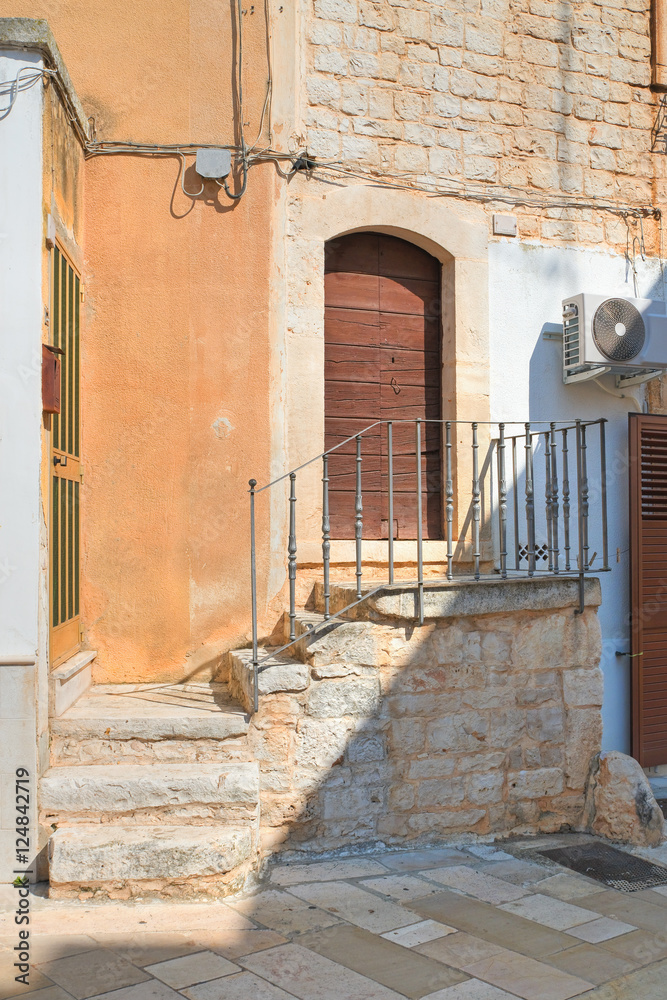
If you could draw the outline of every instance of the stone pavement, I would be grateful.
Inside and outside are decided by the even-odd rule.
[[[667,887],[626,894],[567,871],[541,857],[535,851],[591,838],[555,835],[493,845],[471,844],[275,864],[257,891],[215,902],[109,902],[51,901],[38,895],[32,897],[30,986],[17,988],[12,969],[17,932],[13,919],[15,889],[3,887],[0,915],[0,1000],[23,995],[35,1000],[379,1000],[566,1000],[584,995],[590,1000],[665,1000],[667,996]],[[641,853],[665,863],[666,847]]]

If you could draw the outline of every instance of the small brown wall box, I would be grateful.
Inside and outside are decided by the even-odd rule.
[[[59,355],[64,354],[61,349],[43,343],[42,348],[42,399],[44,412],[59,414],[61,410],[61,364]]]

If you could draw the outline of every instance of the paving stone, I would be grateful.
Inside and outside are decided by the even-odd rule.
[[[566,901],[574,900],[585,896],[589,896],[595,892],[595,883],[566,873],[560,873],[546,878],[539,886],[539,892]]]
[[[241,913],[249,915],[267,927],[286,935],[325,928],[339,922],[339,917],[316,906],[310,906],[292,894],[282,890],[267,890],[246,898],[229,900],[229,905]]]
[[[462,932],[458,932],[453,935],[438,939],[418,946],[416,950],[435,959],[453,967],[461,969],[483,959],[502,953],[503,948],[476,936]]]
[[[95,997],[91,1000],[180,1000],[181,995],[165,984],[155,979],[151,980],[141,984],[111,991]]]
[[[71,995],[67,993],[59,986],[40,986],[40,977],[36,977],[33,971],[31,971],[28,988],[24,989],[18,983],[8,984],[0,983],[0,997],[3,1000],[24,996],[28,996],[31,1000],[71,1000]],[[41,981],[46,981],[46,977],[41,977]]]
[[[665,931],[665,913],[663,908],[641,900],[635,900],[631,895],[611,890],[578,899],[578,904],[607,916],[632,924],[639,928],[657,933]]]
[[[467,971],[474,977],[479,978],[526,1000],[568,1000],[590,989],[593,984],[574,976],[560,972],[549,966],[522,955],[505,950],[501,954],[484,959],[467,967]]]
[[[531,957],[543,957],[572,946],[572,937],[510,913],[478,900],[464,897],[453,892],[443,891],[442,893],[407,903],[406,908],[414,911],[423,917],[432,918],[456,927],[469,934],[481,937],[493,943]]]
[[[14,997],[28,995],[31,999],[39,994],[45,996],[45,1000],[63,1000],[66,996],[69,1000],[69,995],[58,987],[53,985],[53,981],[35,968],[30,969],[29,982],[27,987],[15,981],[14,975],[19,973],[11,968],[15,957],[0,955],[3,969],[2,976],[0,980],[0,1000],[7,1000]],[[5,978],[4,968],[9,968],[9,974]],[[46,995],[54,993],[53,998]]]
[[[221,956],[209,951],[204,951],[147,966],[145,970],[158,979],[170,986],[178,990],[195,984],[241,971],[239,967]]]
[[[427,877],[453,889],[461,891],[487,902],[503,903],[513,900],[517,900],[526,895],[526,890],[515,886],[489,875],[482,874],[467,866],[455,866],[446,868],[430,870]]]
[[[513,855],[507,853],[491,845],[466,845],[466,852],[485,861],[512,861],[516,860]]]
[[[320,882],[376,875],[380,876],[388,874],[386,868],[377,861],[369,859],[343,859],[334,861],[318,862],[310,864],[297,864],[276,866],[270,870],[270,880],[284,886],[289,886],[305,882]]]
[[[418,922],[417,916],[394,903],[382,899],[356,886],[343,882],[330,882],[321,884],[313,883],[292,887],[291,892],[300,898],[329,911],[339,914],[343,919],[372,932],[379,933]]]
[[[596,919],[596,915],[593,911],[537,893],[520,900],[503,904],[499,908],[557,930],[565,930]]]
[[[583,944],[551,956],[543,958],[544,962],[572,975],[580,977],[598,985],[624,975],[635,970],[639,965],[588,944]]]
[[[237,974],[197,985],[183,990],[183,995],[191,1000],[293,1000],[294,994],[288,993],[276,986],[270,984],[251,973],[243,972]]]
[[[628,961],[636,968],[647,965],[667,958],[667,936],[663,933],[655,933],[642,929],[619,937],[600,942],[597,947]]]
[[[391,875],[382,877],[362,880],[358,885],[389,896],[398,901],[414,899],[440,891],[439,887],[433,885],[421,878],[403,875]]]
[[[378,861],[388,868],[398,871],[414,871],[439,867],[449,864],[458,866],[466,861],[466,855],[460,851],[452,848],[443,849],[429,849],[414,851],[406,851],[394,854],[384,854],[376,856]]]
[[[357,1000],[401,1000],[400,994],[312,951],[295,944],[291,944],[261,952],[243,960],[243,964],[251,971],[302,1000]]]
[[[665,983],[667,979],[667,960],[656,964],[649,968],[637,971],[598,988],[586,995],[586,1000],[641,1000],[665,1000]]]
[[[195,941],[183,934],[174,934],[145,932],[134,934],[130,936],[121,933],[96,935],[96,939],[100,944],[136,965],[142,967],[203,950]]]
[[[509,861],[501,861],[485,863],[475,868],[480,872],[520,886],[532,886],[543,881],[548,874],[547,870],[538,865],[524,861],[513,859]],[[541,891],[541,887],[534,891]]]
[[[465,982],[428,995],[421,1000],[513,1000],[512,995],[491,985],[476,979],[470,979]]]
[[[51,935],[31,935],[32,960],[37,965],[50,961],[87,951],[98,947],[94,939],[88,935],[64,934],[55,934]]]
[[[144,982],[150,978],[145,972],[121,957],[102,949],[95,949],[47,963],[40,967],[43,973],[73,996],[77,1000],[83,1000],[108,991]]]
[[[463,981],[466,976],[437,962],[359,928],[340,925],[322,934],[311,934],[298,939],[300,944],[407,997],[417,1000],[427,993]]]
[[[637,930],[635,926],[609,918],[600,918],[580,925],[571,927],[568,932],[573,936],[589,943],[594,944]]]
[[[270,930],[237,931],[219,932],[214,930],[207,931],[195,931],[192,936],[201,951],[202,946],[221,955],[232,961],[242,956],[250,954],[286,943],[287,939],[274,931]]]
[[[456,929],[432,920],[427,920],[385,933],[381,936],[387,940],[408,948],[412,948],[445,936],[456,933]]]

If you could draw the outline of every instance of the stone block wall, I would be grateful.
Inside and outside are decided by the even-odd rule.
[[[307,150],[321,160],[337,162],[344,172],[379,175],[409,185],[423,183],[462,191],[487,191],[490,197],[548,199],[543,210],[521,207],[521,236],[549,242],[625,247],[628,231],[623,218],[595,210],[596,200],[646,208],[665,199],[667,174],[665,156],[651,150],[659,97],[651,92],[650,0],[559,2],[530,0],[306,0],[306,77],[301,100]],[[650,246],[660,235],[653,221],[645,233]]]
[[[573,580],[534,581],[513,585],[461,583],[447,589],[458,594],[459,614],[428,620],[422,628],[407,620],[373,613],[374,620],[335,623],[321,638],[303,639],[297,653],[309,668],[307,677],[296,663],[291,684],[288,668],[281,668],[281,691],[261,696],[259,713],[252,718],[249,739],[260,768],[262,841],[265,851],[298,846],[319,851],[362,842],[400,843],[459,836],[554,831],[582,824],[585,788],[591,759],[600,751],[602,686],[599,625],[595,608],[600,602],[598,581],[589,581],[585,614],[575,615],[576,585]],[[460,613],[469,592],[476,614]],[[496,613],[480,612],[484,603]]]

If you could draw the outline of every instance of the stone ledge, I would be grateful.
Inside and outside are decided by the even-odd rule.
[[[209,804],[220,806],[235,804],[255,806],[259,795],[259,773],[257,763],[216,764],[167,764],[148,767],[144,765],[95,765],[50,768],[43,776],[40,783],[41,808],[49,813],[84,813],[92,817],[104,812],[133,813],[140,810],[197,804]]]
[[[438,619],[460,617],[475,617],[483,615],[554,610],[579,606],[578,580],[571,578],[549,576],[544,578],[498,579],[485,579],[478,581],[459,581],[432,583],[424,581],[424,611],[426,619]],[[368,616],[369,611],[382,618],[414,621],[418,619],[417,587],[395,584],[375,594],[353,611],[356,617]],[[331,589],[331,606],[333,614],[355,599],[353,585],[332,584]],[[601,603],[600,583],[596,577],[586,577],[584,596],[586,607],[598,607]],[[322,584],[315,585],[315,601],[319,608],[322,601]]]
[[[164,894],[165,884],[178,884],[181,880],[194,878],[207,880],[229,873],[251,857],[254,852],[250,828],[236,827],[205,827],[179,826],[121,827],[97,825],[60,828],[51,837],[49,847],[50,878],[52,883],[51,895],[57,896],[78,894],[87,889],[98,895],[103,888],[125,895],[135,895],[142,890],[141,880],[160,880],[159,891]],[[122,886],[108,884],[138,882],[137,892],[122,893]],[[194,892],[203,891],[194,885]],[[225,895],[218,890],[215,895]]]

